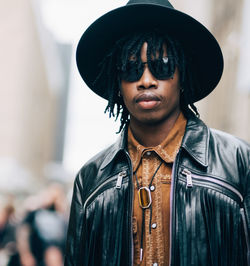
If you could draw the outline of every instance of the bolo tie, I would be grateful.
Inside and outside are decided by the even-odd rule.
[[[151,233],[152,213],[152,200],[150,188],[155,177],[163,162],[162,160],[159,165],[155,171],[151,179],[150,183],[148,187],[144,186],[140,186],[136,172],[137,172],[137,169],[134,173],[135,176],[138,193],[139,204],[142,210],[142,227],[141,232],[140,251],[140,261],[142,261],[143,257],[143,237],[145,229],[145,210],[148,209],[150,210],[149,232],[150,235]]]

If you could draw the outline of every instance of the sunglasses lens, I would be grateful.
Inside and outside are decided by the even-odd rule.
[[[138,62],[136,61],[128,61],[128,63],[126,65],[125,70],[124,68],[121,72],[120,70],[120,75],[121,79],[129,82],[133,82],[139,80],[142,75],[143,71],[144,68],[142,64],[138,64]]]
[[[139,199],[139,203],[141,208],[146,209],[144,208],[149,208],[152,202],[151,196],[151,192],[150,192],[149,188],[145,187],[141,187],[138,191]]]
[[[171,69],[171,67],[170,66],[174,64],[170,64],[170,60],[172,60],[168,57],[162,57],[164,58],[152,60],[149,64],[149,67],[152,73],[157,79],[162,80],[168,79],[173,76],[174,72],[175,69]]]

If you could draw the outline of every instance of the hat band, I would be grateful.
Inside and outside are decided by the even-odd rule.
[[[165,0],[131,0],[126,4],[129,5],[140,4],[144,4],[159,5],[165,7],[174,8],[170,2]]]

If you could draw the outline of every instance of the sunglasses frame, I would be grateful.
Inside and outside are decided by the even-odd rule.
[[[146,62],[141,62],[141,64],[140,64],[142,69],[140,71],[139,68],[139,67],[133,71],[137,72],[137,77],[135,78],[128,78],[128,76],[126,77],[127,74],[126,71],[121,71],[121,69],[122,68],[118,67],[117,68],[120,73],[121,79],[122,79],[129,82],[134,82],[139,80],[143,74],[144,70],[143,69],[147,63],[148,65],[150,70],[153,75],[156,76],[157,79],[162,80],[166,80],[172,77],[174,73],[169,73],[171,74],[165,77],[161,77],[161,73],[159,77],[157,73],[156,74],[153,68],[152,70],[152,66],[154,63],[154,61],[158,61],[158,63],[161,59],[163,65],[166,64],[166,65],[168,64],[170,59],[173,56],[165,56],[160,59],[155,59],[151,62],[150,63]],[[134,64],[139,66],[138,62],[132,60],[131,62],[135,63]],[[139,76],[138,74],[138,69],[139,70]]]

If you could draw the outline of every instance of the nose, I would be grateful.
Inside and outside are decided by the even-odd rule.
[[[149,69],[146,63],[145,66],[144,71],[141,77],[138,81],[137,84],[137,88],[140,89],[152,89],[157,88],[158,84],[158,80],[155,78]]]

